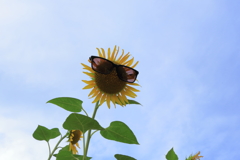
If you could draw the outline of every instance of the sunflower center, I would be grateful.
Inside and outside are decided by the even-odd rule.
[[[70,142],[73,144],[75,144],[80,140],[81,136],[81,131],[79,130],[74,130],[76,131],[72,131],[73,136],[72,139],[73,141]]]
[[[119,79],[117,75],[116,68],[114,68],[112,72],[109,74],[103,74],[96,72],[95,73],[95,80],[96,84],[100,90],[108,94],[114,94],[118,93],[123,90],[126,85],[126,82],[123,81]]]

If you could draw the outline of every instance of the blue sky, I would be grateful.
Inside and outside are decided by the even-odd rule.
[[[59,127],[63,134],[62,123],[70,113],[50,104],[45,104],[49,100],[56,97],[75,97],[84,101],[83,106],[90,114],[93,110],[92,99],[88,99],[89,90],[81,90],[85,85],[81,80],[89,80],[87,76],[82,73],[83,69],[80,63],[86,63],[90,55],[97,55],[96,47],[106,49],[115,45],[128,52],[140,63],[136,68],[140,73],[138,79],[141,86],[137,88],[141,90],[136,99],[144,106],[130,105],[124,108],[120,107],[108,109],[105,104],[100,108],[96,117],[102,126],[107,127],[111,121],[120,120],[127,124],[136,135],[140,145],[129,145],[103,139],[98,132],[92,139],[88,155],[99,160],[112,160],[115,153],[129,155],[139,160],[146,159],[154,160],[165,159],[165,155],[173,146],[180,160],[193,153],[200,151],[206,160],[210,159],[222,160],[239,158],[240,120],[240,83],[240,44],[240,13],[239,9],[240,3],[236,1],[218,0],[175,1],[151,0],[125,1],[96,0],[84,1],[79,0],[67,1],[1,0],[0,5],[0,122],[0,159],[11,160],[17,157],[26,160],[40,160],[47,159],[48,153],[47,144],[42,141],[37,141],[32,138],[32,133],[39,124],[50,128]],[[53,146],[57,139],[52,141]]]

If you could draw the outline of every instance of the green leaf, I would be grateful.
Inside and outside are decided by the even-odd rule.
[[[61,136],[61,134],[58,128],[55,128],[51,129],[51,135],[50,139],[53,139],[59,136],[60,134]]]
[[[128,156],[119,154],[115,154],[115,156],[114,157],[118,160],[137,160],[135,158]]]
[[[73,113],[69,115],[63,124],[63,128],[64,128],[68,130],[80,130],[84,133],[88,130],[92,129],[97,130],[101,130],[105,128],[101,127],[97,121],[91,118],[84,115],[79,114],[75,113]]]
[[[139,144],[134,134],[131,130],[125,123],[118,121],[113,121],[115,122],[111,122],[110,126],[104,130],[100,130],[102,131],[100,132],[103,137],[110,140],[114,140],[120,142],[131,144]]]
[[[130,102],[126,104],[133,104],[142,105],[140,103],[134,100],[132,100],[128,99],[128,102]]]
[[[47,128],[43,126],[39,125],[38,125],[37,129],[34,131],[33,136],[36,140],[44,140],[48,142],[51,139],[53,139],[59,136],[60,134],[59,130],[58,128],[54,128],[50,130]]]
[[[82,109],[82,103],[84,103],[80,100],[75,98],[67,97],[59,97],[48,101],[47,103],[51,103],[56,105],[68,111],[73,112],[80,112]]]
[[[132,100],[128,99],[128,103],[126,101],[126,104],[134,104],[141,105],[140,103],[134,100]],[[115,103],[119,105],[116,101]]]
[[[178,157],[175,153],[172,147],[171,151],[170,149],[166,156],[166,159],[169,160],[178,160]]]
[[[69,151],[69,145],[66,146],[60,150],[58,154],[56,155],[54,156],[56,156],[56,160],[82,160],[83,158],[83,156],[81,155],[76,155],[71,153],[73,152]],[[87,157],[86,160],[90,160],[91,158],[92,157]]]

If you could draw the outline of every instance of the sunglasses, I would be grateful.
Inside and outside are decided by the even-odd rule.
[[[123,81],[127,82],[132,83],[136,80],[137,76],[139,73],[138,71],[134,69],[124,65],[117,65],[110,61],[110,60],[100,57],[96,56],[92,56],[89,58],[91,62],[91,66],[93,70],[99,73],[104,74],[110,74],[114,68],[115,67],[116,67],[116,71],[119,78],[120,79]]]

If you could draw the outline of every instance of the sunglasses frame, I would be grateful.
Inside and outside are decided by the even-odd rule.
[[[91,60],[91,66],[93,70],[99,73],[104,74],[106,75],[111,73],[111,72],[113,69],[110,71],[110,73],[102,73],[98,71],[96,71],[93,67],[93,61],[94,63],[93,59],[95,58],[99,58],[109,62],[114,66],[112,67],[117,69],[116,70],[118,76],[120,80],[130,83],[134,83],[137,78],[137,75],[140,73],[138,71],[130,67],[123,65],[118,65],[107,59],[101,57],[95,56],[90,56],[92,57],[89,57],[90,62]],[[125,80],[124,80],[120,77],[118,72],[117,67],[121,66],[120,67],[122,66],[133,70],[134,72],[135,70],[136,75],[134,81],[133,82],[129,82]]]

